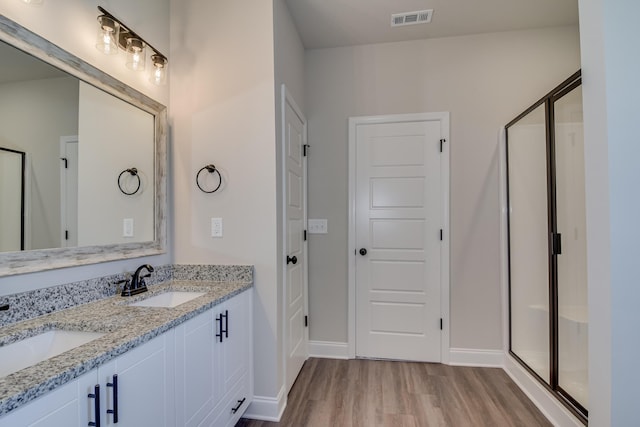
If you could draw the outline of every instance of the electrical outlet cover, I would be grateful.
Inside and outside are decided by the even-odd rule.
[[[328,234],[328,223],[327,219],[308,219],[308,232],[311,234]]]
[[[211,236],[214,237],[222,237],[223,235],[223,227],[222,218],[211,218]]]

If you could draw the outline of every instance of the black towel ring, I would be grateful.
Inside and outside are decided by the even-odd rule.
[[[141,184],[141,181],[137,168],[133,167],[135,168],[130,168],[123,171],[119,174],[117,182],[120,190],[123,194],[128,195],[132,195],[136,193],[137,193],[140,188]],[[130,192],[125,191],[122,186],[120,181],[123,174],[127,173],[128,172],[131,176],[135,176],[137,179],[137,186],[134,191]]]
[[[200,169],[196,175],[196,183],[199,189],[203,192],[208,194],[216,192],[220,187],[222,183],[222,177],[219,171],[213,164],[209,164]],[[215,189],[208,191],[206,190],[201,186],[199,181],[201,172],[205,171],[203,170],[207,170],[209,173],[213,174],[217,174],[219,178],[219,182]]]

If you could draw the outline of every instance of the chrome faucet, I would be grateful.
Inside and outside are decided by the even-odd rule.
[[[130,283],[126,283],[122,291],[121,296],[130,296],[145,292],[148,290],[144,279],[150,277],[150,273],[154,272],[154,268],[148,264],[144,264],[137,268],[131,279]],[[143,270],[147,270],[147,274],[142,275]]]

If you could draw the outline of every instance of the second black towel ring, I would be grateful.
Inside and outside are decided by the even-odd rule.
[[[132,195],[136,193],[137,193],[140,188],[141,184],[141,180],[136,167],[132,168],[130,168],[122,171],[119,175],[117,180],[118,186],[121,192],[126,195]],[[137,179],[137,186],[134,191],[130,192],[125,191],[122,186],[121,183],[121,178],[123,174],[127,173],[127,172],[132,176],[136,177]]]
[[[201,191],[208,194],[216,192],[220,187],[222,183],[222,177],[219,171],[213,164],[209,164],[200,169],[196,175],[196,184]],[[209,173],[218,175],[219,181],[218,185],[212,190],[206,190],[201,186],[199,181],[200,175],[206,169]]]

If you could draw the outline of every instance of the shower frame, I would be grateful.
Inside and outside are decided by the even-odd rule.
[[[557,257],[560,253],[560,236],[557,225],[556,174],[555,125],[554,106],[556,101],[560,99],[581,85],[581,71],[579,70],[532,105],[506,125],[506,164],[507,206],[511,206],[509,188],[509,128],[543,105],[545,110],[546,160],[547,182],[547,208],[549,243],[548,250],[549,282],[549,337],[550,375],[548,379],[543,378],[520,357],[516,354],[512,347],[513,338],[512,315],[512,291],[511,286],[512,276],[511,253],[511,221],[509,209],[507,216],[508,273],[509,281],[508,291],[509,305],[508,309],[509,319],[509,354],[519,363],[578,418],[586,425],[588,421],[588,410],[559,385],[559,341],[558,272],[558,261]]]

